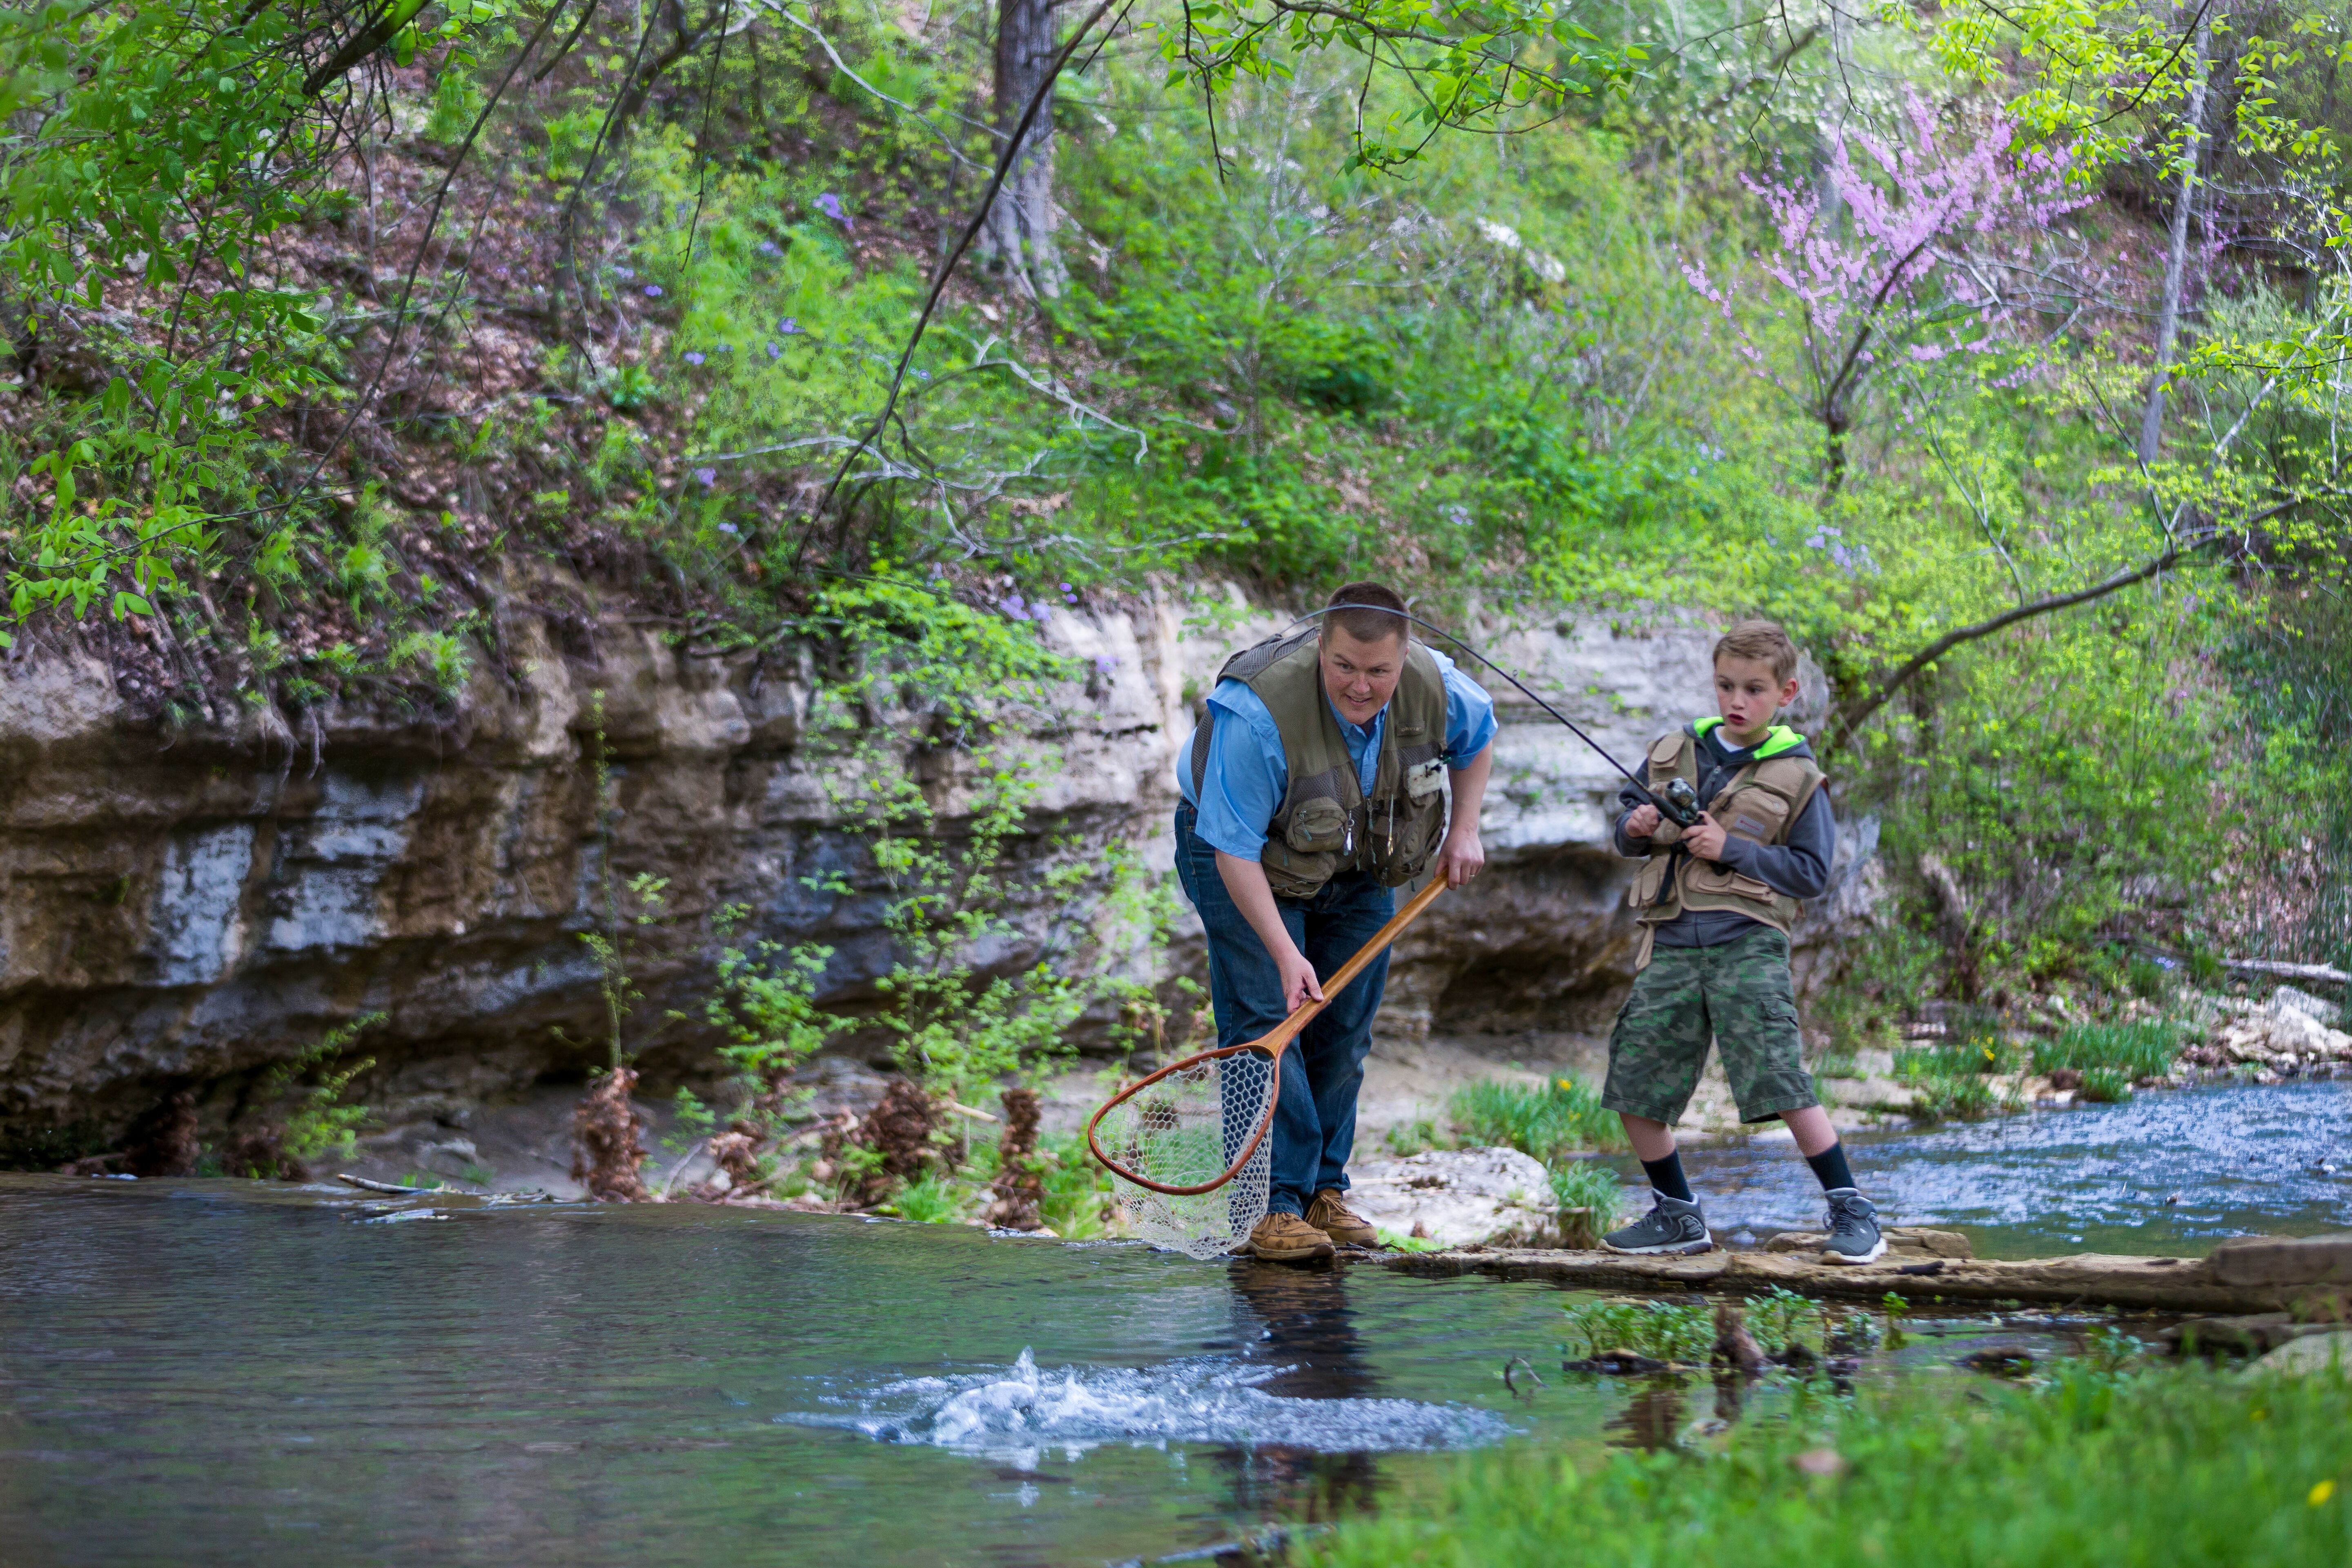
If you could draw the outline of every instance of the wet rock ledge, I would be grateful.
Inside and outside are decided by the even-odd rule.
[[[1888,1253],[1874,1264],[1861,1267],[1824,1264],[1810,1250],[1717,1251],[1693,1258],[1641,1258],[1594,1250],[1475,1247],[1437,1252],[1379,1254],[1379,1264],[1434,1278],[1476,1274],[1632,1293],[1759,1293],[1777,1286],[1809,1296],[2022,1302],[2211,1313],[2295,1312],[2303,1316],[2340,1316],[2352,1283],[2352,1231],[2304,1238],[2247,1237],[2225,1242],[2205,1259],[2089,1254],[2020,1261],[1980,1260],[1969,1257],[1966,1238],[1955,1233],[1894,1227]]]

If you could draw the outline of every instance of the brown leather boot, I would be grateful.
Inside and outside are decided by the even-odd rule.
[[[1370,1247],[1379,1245],[1375,1227],[1346,1205],[1342,1192],[1335,1188],[1326,1188],[1318,1193],[1307,1211],[1307,1223],[1327,1234],[1335,1243]]]
[[[1330,1236],[1312,1226],[1297,1215],[1281,1212],[1272,1212],[1260,1220],[1250,1236],[1251,1250],[1261,1259],[1278,1261],[1300,1261],[1334,1257],[1335,1250]]]

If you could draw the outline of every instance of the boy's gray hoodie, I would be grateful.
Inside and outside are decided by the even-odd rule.
[[[1816,789],[1782,844],[1767,846],[1738,838],[1727,838],[1721,863],[1767,884],[1777,891],[1801,900],[1818,896],[1826,886],[1834,852],[1836,828],[1826,789]],[[1762,923],[1733,910],[1685,910],[1654,929],[1657,946],[1691,948],[1715,946],[1735,940]],[[1696,737],[1696,793],[1700,802],[1710,806],[1717,794],[1752,756],[1752,749],[1730,749],[1718,739],[1724,727],[1716,724],[1701,736],[1692,724],[1685,728]],[[1630,784],[1620,787],[1620,809],[1612,830],[1615,847],[1623,857],[1643,858],[1649,852],[1649,838],[1633,839],[1626,835],[1625,819],[1643,802]],[[1809,744],[1801,744],[1779,755],[1812,757]]]

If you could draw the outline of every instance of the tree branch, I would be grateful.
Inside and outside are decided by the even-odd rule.
[[[1921,672],[1958,647],[1981,639],[2019,622],[2098,599],[2154,576],[2176,563],[2189,545],[2174,544],[2138,566],[2114,574],[2090,587],[2063,595],[2050,595],[2012,608],[1989,619],[1949,632],[1910,658],[1875,687],[1864,701],[1841,712],[1829,744],[1833,748],[1851,739],[1884,704]]]

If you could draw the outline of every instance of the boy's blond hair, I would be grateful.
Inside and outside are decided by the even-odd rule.
[[[1746,660],[1769,661],[1776,680],[1785,682],[1796,673],[1799,660],[1798,650],[1782,627],[1773,621],[1749,618],[1734,624],[1717,639],[1711,656],[1711,665],[1727,657]]]

